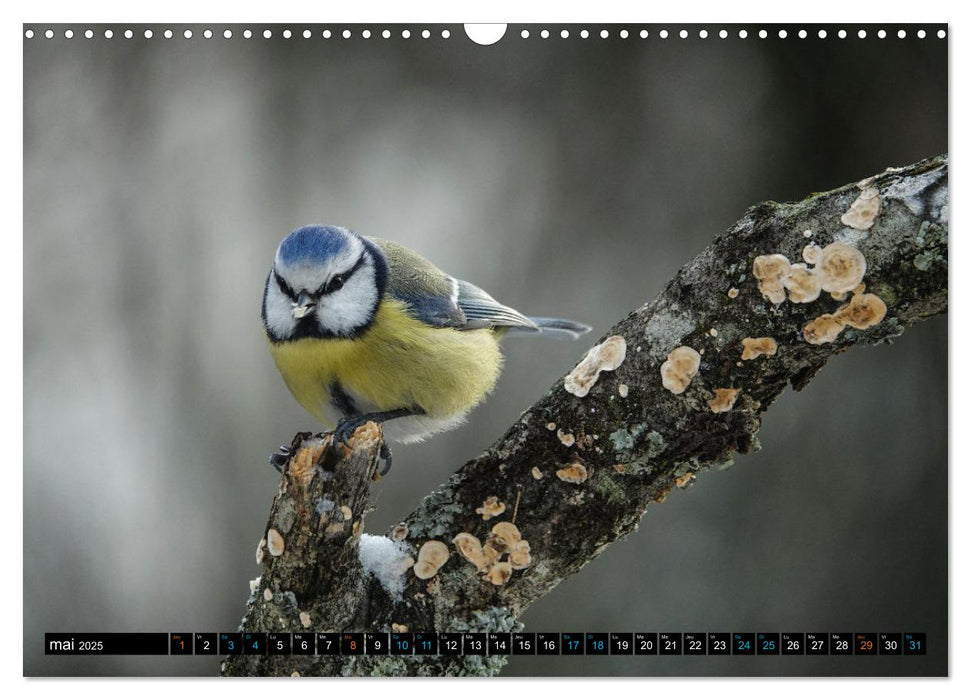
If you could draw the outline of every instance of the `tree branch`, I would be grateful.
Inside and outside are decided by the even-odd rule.
[[[613,337],[585,363],[605,370],[596,378],[581,367],[556,384],[489,449],[460,468],[391,533],[402,552],[397,564],[403,569],[429,539],[446,543],[451,556],[429,579],[415,576],[421,562],[398,577],[383,575],[391,590],[363,569],[358,553],[363,519],[371,507],[369,491],[381,444],[380,429],[372,423],[358,430],[350,451],[330,446],[330,436],[298,435],[268,521],[272,550],[261,543],[262,576],[254,586],[241,627],[245,631],[511,631],[527,606],[600,554],[611,543],[634,530],[649,504],[663,502],[671,488],[686,488],[698,474],[757,448],[761,416],[789,384],[801,390],[831,357],[855,345],[887,342],[913,323],[947,310],[948,159],[939,156],[794,203],[759,204],[678,272],[657,299],[630,313],[600,341]],[[222,664],[225,675],[487,675],[499,672],[503,657],[389,656],[234,656]],[[809,303],[794,303],[799,291],[772,284],[772,272],[752,276],[755,257],[777,253],[801,262],[807,243],[825,247],[838,240],[858,250],[866,260],[865,293],[838,300],[826,291]],[[746,339],[772,338],[778,349],[751,359],[742,359]],[[691,377],[691,352],[681,368],[677,357],[665,366],[669,353],[682,345],[700,352],[700,367]],[[827,268],[812,248],[805,253],[817,275]],[[674,393],[662,384],[662,366],[673,372],[666,382],[675,390],[689,380],[683,393]],[[886,317],[863,329],[879,315],[879,300],[886,304]],[[492,527],[514,520],[525,546],[508,526]],[[771,351],[772,342],[753,343]]]

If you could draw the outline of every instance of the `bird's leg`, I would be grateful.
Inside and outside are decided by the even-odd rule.
[[[397,418],[424,414],[424,410],[418,407],[411,407],[385,411],[346,415],[339,421],[334,431],[334,441],[349,446],[348,440],[358,428],[368,422],[382,423]]]
[[[335,444],[339,442],[347,446],[349,438],[353,435],[357,428],[369,422],[383,423],[392,419],[416,415],[422,415],[426,412],[421,408],[416,406],[392,410],[349,415],[342,418],[338,423],[334,432],[334,440]],[[381,456],[385,462],[385,469],[379,473],[383,476],[390,471],[392,458],[390,449],[387,444],[383,443],[381,449]]]

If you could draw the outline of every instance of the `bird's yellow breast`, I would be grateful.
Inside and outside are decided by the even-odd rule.
[[[336,382],[359,403],[361,411],[383,411],[419,405],[430,418],[443,418],[466,412],[484,398],[496,383],[502,364],[497,335],[489,329],[459,331],[451,328],[433,328],[410,316],[402,302],[385,298],[379,305],[371,326],[359,337],[352,339],[328,339],[306,338],[294,341],[270,344],[271,353],[286,384],[299,403],[323,423],[332,424],[329,388]]]

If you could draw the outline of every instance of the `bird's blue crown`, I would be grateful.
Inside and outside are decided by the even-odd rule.
[[[279,258],[282,263],[288,266],[304,263],[323,262],[331,259],[344,250],[353,234],[341,227],[322,225],[309,225],[297,229],[287,236],[279,246]]]

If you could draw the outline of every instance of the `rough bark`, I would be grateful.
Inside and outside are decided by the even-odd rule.
[[[378,460],[381,432],[372,423],[358,431],[351,451],[329,447],[329,436],[297,436],[296,452],[283,477],[267,523],[281,533],[286,545],[280,557],[264,553],[262,577],[255,586],[240,628],[245,631],[511,631],[527,606],[588,563],[614,541],[635,530],[648,505],[663,502],[671,488],[686,488],[699,473],[730,463],[733,454],[757,450],[761,416],[788,385],[803,388],[830,358],[855,345],[887,342],[913,323],[947,310],[948,162],[946,154],[792,203],[760,203],[679,271],[656,299],[631,313],[607,333],[626,340],[626,358],[617,369],[603,373],[585,397],[567,392],[561,379],[491,447],[463,466],[402,521],[408,527],[404,542],[413,557],[423,543],[433,538],[447,544],[452,555],[433,578],[423,581],[407,570],[403,594],[395,596],[363,570],[358,558],[359,533],[370,506],[369,485]],[[796,263],[811,240],[821,247],[838,240],[856,247],[866,259],[865,290],[886,302],[886,318],[864,331],[847,327],[832,343],[809,344],[803,332],[808,322],[845,305],[826,292],[810,303],[772,303],[764,297],[752,272],[755,256],[780,253]],[[497,673],[505,661],[502,657],[364,657],[236,656],[223,662],[224,675],[484,675]],[[476,566],[458,553],[451,540],[463,531],[485,542],[496,522],[513,521],[530,547],[531,562],[500,586],[486,580]],[[675,394],[662,386],[661,367],[671,350],[686,345],[701,353],[700,369],[683,394]],[[866,187],[876,187],[883,207],[870,230],[853,229],[840,221]],[[772,337],[779,347],[774,355],[741,360],[743,338]],[[716,413],[708,406],[717,387],[741,390],[731,410]],[[491,496],[506,506],[504,512],[486,521],[478,511]]]

